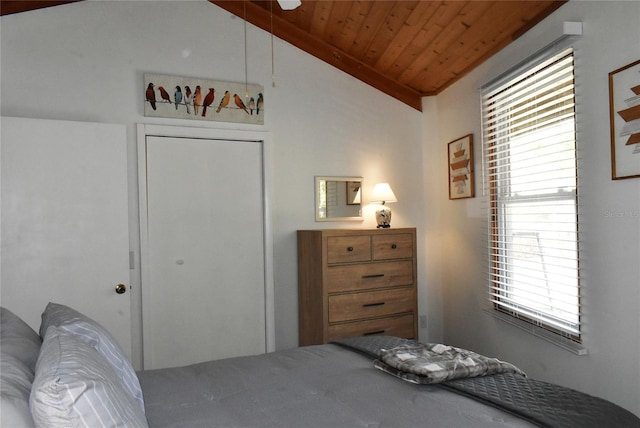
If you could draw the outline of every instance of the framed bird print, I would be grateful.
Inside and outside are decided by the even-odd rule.
[[[144,116],[149,117],[156,117],[242,123],[264,125],[264,90],[262,85],[218,81],[200,78],[184,77],[158,74],[144,73]]]

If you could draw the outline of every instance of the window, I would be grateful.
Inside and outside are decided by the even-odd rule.
[[[573,50],[569,48],[559,52],[542,54],[482,89],[482,108],[485,174],[489,195],[489,299],[496,310],[580,342],[580,297],[578,229],[578,201]]]

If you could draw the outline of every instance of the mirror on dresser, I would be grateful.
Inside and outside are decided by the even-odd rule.
[[[363,221],[362,212],[362,177],[346,177],[324,176],[317,176],[315,179],[315,207],[316,221]]]

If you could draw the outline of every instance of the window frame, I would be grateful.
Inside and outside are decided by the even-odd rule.
[[[566,43],[559,46],[552,46],[543,50],[481,88],[482,109],[481,113],[484,154],[483,159],[483,169],[485,185],[489,195],[488,216],[488,263],[489,273],[488,297],[492,307],[488,310],[494,314],[499,313],[500,318],[534,332],[541,330],[552,333],[550,337],[552,341],[558,340],[563,341],[568,340],[578,344],[582,343],[583,337],[581,326],[583,316],[580,271],[580,238],[579,184],[577,127],[575,53],[575,48]],[[571,179],[575,179],[575,189],[568,191],[562,191],[550,196],[543,197],[543,201],[570,201],[575,207],[575,265],[575,294],[570,298],[575,299],[577,319],[575,324],[577,331],[571,331],[565,326],[558,327],[543,318],[554,318],[549,311],[543,316],[529,315],[521,308],[514,308],[505,303],[513,292],[508,289],[507,280],[495,280],[507,271],[503,266],[511,266],[511,262],[506,263],[504,259],[517,250],[505,248],[509,245],[506,238],[502,243],[503,247],[494,247],[494,242],[502,242],[494,237],[507,236],[504,231],[508,229],[506,225],[509,215],[505,213],[506,208],[521,201],[531,201],[530,197],[521,198],[518,194],[504,197],[503,187],[511,187],[512,176],[509,164],[502,164],[500,168],[507,168],[505,183],[493,172],[486,173],[504,161],[498,158],[503,149],[504,139],[493,134],[487,138],[488,130],[494,131],[499,126],[490,126],[502,113],[494,114],[496,109],[490,110],[485,109],[485,96],[503,85],[511,84],[531,78],[530,70],[540,67],[545,61],[567,52],[571,55],[572,71],[572,98],[573,104],[572,119],[574,175]],[[539,228],[532,233],[541,232]],[[512,144],[508,138],[507,144]]]

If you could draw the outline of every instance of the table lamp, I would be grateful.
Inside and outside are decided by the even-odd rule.
[[[371,198],[371,202],[382,203],[376,211],[377,228],[389,228],[391,219],[391,209],[385,203],[397,202],[397,199],[390,186],[388,183],[379,183],[374,186]]]

